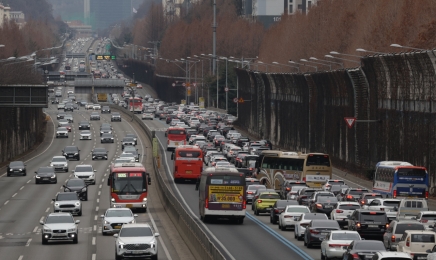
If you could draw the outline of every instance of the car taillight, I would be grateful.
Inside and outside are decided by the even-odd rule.
[[[167,143],[168,145],[170,142],[168,138]]]
[[[322,209],[323,208],[322,204],[316,204],[316,206],[318,209]]]
[[[257,203],[262,203],[262,200],[257,200]]]
[[[318,230],[314,229],[310,229],[309,232],[313,234],[318,234],[321,232]]]
[[[359,255],[357,253],[353,253],[352,255],[353,259],[360,259]]]
[[[365,201],[363,200],[359,201],[362,203],[360,204],[365,204]]]
[[[243,203],[243,209],[246,209],[246,200],[244,198]]]
[[[249,191],[247,191],[247,194],[253,194],[253,192]]]
[[[291,189],[288,187],[286,187],[286,190],[289,191]]]
[[[206,197],[205,202],[205,208],[208,208],[208,205],[209,201]]]
[[[178,170],[178,166],[175,166],[175,172],[177,175]]]
[[[293,216],[287,215],[285,215],[284,218],[293,218]]]
[[[337,209],[336,212],[337,213],[343,213],[343,210],[341,210]]]
[[[349,195],[347,195],[347,199],[353,199],[353,196]]]
[[[429,192],[427,191],[425,191],[425,197],[427,200],[429,196]]]
[[[274,210],[275,213],[279,213],[279,210],[277,209]]]
[[[396,198],[397,196],[397,190],[394,190],[393,193],[393,198]]]
[[[308,225],[308,223],[301,223],[300,226],[306,228]]]
[[[348,244],[329,244],[329,247],[337,247],[350,246]]]
[[[391,242],[395,242],[396,240],[396,239],[395,235],[392,235],[391,238]]]
[[[302,180],[304,183],[306,181],[306,177],[303,177]]]
[[[389,224],[388,223],[385,225],[386,229],[389,228]]]

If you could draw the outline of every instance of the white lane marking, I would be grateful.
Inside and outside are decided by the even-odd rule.
[[[97,226],[95,224],[93,227],[94,232],[95,231],[97,230]]]
[[[27,241],[26,246],[26,247],[30,247],[29,246],[32,240],[31,238]]]
[[[9,203],[9,200],[8,200],[3,204],[5,205]]]
[[[236,260],[233,256],[221,242],[210,230],[202,221],[198,221],[198,224],[203,226],[202,227],[209,233],[209,236],[213,238],[220,246],[232,260]],[[185,204],[185,208],[190,212],[192,216],[198,219],[198,217],[192,210],[189,206],[177,187],[177,185],[174,185],[174,187],[179,196],[184,204]],[[167,168],[168,172],[171,172],[168,164],[167,155],[164,149],[165,164]],[[162,149],[164,147],[162,143],[158,137],[157,139],[160,144]],[[174,181],[173,175],[169,174],[170,178]],[[160,173],[155,173],[158,174]]]
[[[163,240],[161,236],[158,237],[158,238],[161,245],[165,253],[165,256],[166,254],[168,260],[172,260],[172,258]],[[150,211],[148,209],[149,214],[148,214],[152,223],[153,226],[157,233],[159,233],[158,229],[154,220]]]
[[[97,199],[97,203],[99,203],[99,199]]]
[[[48,207],[45,212],[49,212],[50,211],[50,207]]]
[[[24,257],[25,256],[21,255],[20,256],[18,259],[18,260],[22,260]]]
[[[5,173],[0,176],[1,177],[2,177],[7,174]]]
[[[38,228],[38,226],[36,226],[33,231],[34,233],[37,232]]]
[[[100,184],[99,187],[100,190],[102,188],[102,184]]]
[[[96,237],[93,237],[92,240],[92,245],[95,245],[96,243]]]
[[[32,180],[28,180],[27,183],[30,183],[31,181]]]
[[[99,209],[99,208],[97,205],[96,210],[97,213]]]
[[[96,254],[92,254],[92,260],[96,260]]]
[[[106,178],[103,178],[102,181],[102,183],[104,183],[104,179]]]
[[[99,191],[98,194],[99,197],[101,195],[101,191]]]
[[[98,217],[98,215],[95,215],[94,220],[96,221]]]
[[[14,197],[18,194],[16,193],[11,196]]]
[[[23,186],[19,189],[21,190],[25,187]]]
[[[44,220],[44,216],[43,215],[40,219],[40,222]]]

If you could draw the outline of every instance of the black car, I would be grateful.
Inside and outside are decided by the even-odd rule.
[[[59,119],[64,119],[64,116],[67,114],[63,113],[58,113],[56,117],[59,121]]]
[[[322,238],[324,238],[333,230],[341,230],[341,229],[337,221],[333,220],[316,220],[316,219],[311,221],[307,227],[306,227],[304,235],[304,245],[308,248],[310,248],[315,245],[320,245],[322,242]]]
[[[317,192],[315,191],[320,191],[320,189],[312,188],[303,188],[302,191],[301,189],[297,198],[299,205],[304,205],[308,206],[309,204],[309,199],[313,193]]]
[[[101,113],[111,113],[111,110],[109,106],[102,106],[101,111]]]
[[[80,151],[77,146],[66,146],[62,151],[62,155],[66,157],[66,159],[73,159],[80,160]]]
[[[104,134],[112,134],[112,129],[110,127],[106,126],[102,126],[100,129],[100,136],[102,136]]]
[[[64,108],[64,112],[70,111],[73,112],[74,110],[74,106],[71,104],[66,104]]]
[[[310,209],[312,213],[324,213],[328,216],[330,216],[331,211],[335,208],[338,201],[336,197],[324,196],[318,196],[315,202],[312,204]]]
[[[90,123],[87,121],[81,121],[79,124],[79,130],[90,130]]]
[[[277,224],[279,217],[279,216],[285,209],[287,205],[298,205],[298,202],[294,200],[279,200],[275,202],[270,212],[270,223],[275,224]]]
[[[347,185],[331,185],[327,190],[335,194],[336,196],[339,195],[344,188],[349,188],[349,186]]]
[[[385,211],[376,211],[372,210],[356,209],[352,215],[348,217],[348,229],[350,230],[357,231],[361,237],[370,237],[376,239],[383,240],[383,235],[389,226],[389,221]]]
[[[242,147],[244,143],[248,142],[251,140],[247,137],[239,137],[236,141],[236,145],[240,147]]]
[[[126,134],[125,138],[126,137],[130,137],[134,139],[135,143],[136,146],[137,144],[137,138],[136,134]]]
[[[65,185],[63,185],[65,193],[66,192],[76,192],[81,200],[87,201],[88,199],[88,192],[87,188],[89,185],[90,184],[86,184],[84,180],[78,178],[68,179]]]
[[[91,112],[90,119],[91,120],[100,120],[100,114],[97,112]]]
[[[122,122],[120,121],[122,121],[121,116],[119,112],[113,112],[111,116],[111,122],[116,121]]]
[[[373,259],[372,256],[377,252],[382,252],[386,251],[386,249],[382,241],[370,240],[355,240],[351,242],[351,243],[347,248],[342,258],[344,260],[354,260],[358,259],[363,260]]]
[[[108,160],[108,151],[104,148],[95,148],[92,152],[92,160],[100,159],[107,160]]]
[[[19,174],[23,176],[26,176],[26,166],[23,161],[11,161],[7,167],[7,176],[9,177],[16,174]]]
[[[101,138],[101,143],[114,143],[114,138],[112,134],[106,133],[107,134],[102,134],[100,140]]]
[[[46,183],[51,183],[56,184],[57,182],[57,177],[55,173],[55,171],[53,167],[41,167],[36,171],[35,172],[35,184]]]
[[[169,123],[173,120],[172,119],[176,118],[176,115],[172,114],[169,114],[166,118],[166,124],[171,124]]]
[[[52,99],[51,102],[53,104],[59,104],[59,99],[55,98],[57,99]]]
[[[198,132],[194,129],[186,129],[186,141],[189,141],[189,139],[191,136],[192,135],[196,135],[197,133]]]
[[[136,143],[135,142],[133,138],[131,137],[124,137],[122,140],[122,148],[124,151],[124,146],[135,146]]]

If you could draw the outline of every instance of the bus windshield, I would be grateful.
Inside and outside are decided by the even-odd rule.
[[[304,163],[304,159],[288,158],[271,157],[265,156],[262,163],[262,168],[269,169],[276,169],[289,170],[302,171],[303,169]]]
[[[330,167],[330,163],[329,156],[327,155],[321,154],[323,155],[315,154],[310,154],[308,156],[307,155],[306,166],[311,166],[315,165],[326,166]]]
[[[143,174],[141,173],[114,173],[113,180],[113,185],[112,189],[114,193],[121,194],[140,194],[146,191],[145,184],[145,178]]]

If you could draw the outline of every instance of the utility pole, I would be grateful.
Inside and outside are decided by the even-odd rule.
[[[217,26],[216,21],[216,0],[214,0],[213,3],[213,22],[212,26],[213,30],[213,73],[216,74],[214,73],[218,74],[218,71],[216,71],[217,66],[216,51],[216,30]],[[218,93],[218,88],[217,91]],[[217,106],[218,108],[218,103]]]

